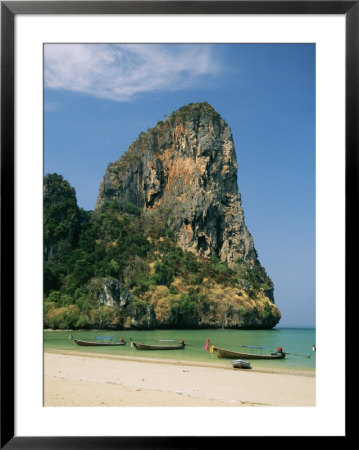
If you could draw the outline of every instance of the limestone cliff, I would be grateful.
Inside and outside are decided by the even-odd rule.
[[[162,328],[173,329],[200,328],[271,329],[279,323],[282,314],[274,302],[272,281],[258,260],[252,237],[246,226],[237,183],[237,161],[231,132],[228,125],[208,103],[197,103],[183,107],[139,137],[119,160],[109,165],[101,183],[95,211],[84,211],[77,207],[75,192],[63,178],[55,174],[45,176],[44,187],[44,295],[44,326],[49,328],[74,329],[147,329]]]
[[[190,251],[202,257],[216,257],[232,266],[239,258],[252,266],[259,264],[252,237],[246,226],[237,181],[237,166],[236,155],[231,131],[228,125],[208,103],[199,103],[186,106],[173,113],[167,120],[158,123],[155,127],[140,135],[119,160],[109,165],[102,181],[95,210],[100,208],[106,201],[113,201],[124,204],[133,204],[142,210],[144,215],[160,217],[164,220],[168,229],[172,231],[176,242],[183,250]]]

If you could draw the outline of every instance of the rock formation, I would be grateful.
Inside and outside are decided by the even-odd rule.
[[[237,182],[237,161],[231,131],[228,125],[208,103],[198,103],[182,107],[163,122],[159,122],[156,127],[140,135],[119,160],[109,165],[101,184],[96,207],[97,210],[105,201],[134,204],[147,215],[161,215],[166,222],[168,228],[173,231],[177,244],[183,249],[205,257],[217,257],[231,265],[239,258],[253,265],[257,263],[257,256],[252,237],[245,224],[241,200]]]
[[[230,328],[271,329],[280,321],[281,314],[274,302],[272,281],[258,260],[252,237],[246,226],[237,183],[237,163],[233,140],[229,126],[207,102],[182,107],[167,119],[139,136],[119,160],[109,165],[101,183],[95,211],[83,211],[77,207],[75,192],[61,176],[55,174],[46,176],[44,187],[44,326],[51,328],[179,329],[192,328]]]
[[[105,278],[106,279],[93,280],[92,283],[95,287],[98,283],[96,294],[101,303],[107,306],[120,308],[122,312],[121,315],[127,318],[127,322],[121,326],[124,328],[131,328],[148,329],[155,328],[156,324],[156,319],[154,311],[150,306],[136,300],[132,294],[125,288],[124,284],[115,279]]]
[[[66,242],[71,246],[75,246],[78,235],[80,226],[79,213],[79,209],[77,203],[75,191],[61,175],[54,174],[45,178],[43,187],[44,217],[44,260],[47,260],[56,254],[58,250],[59,243]]]
[[[97,295],[102,304],[112,307],[116,305],[121,306],[127,306],[133,300],[133,296],[125,287],[120,281],[112,279],[108,279],[104,278],[101,287],[98,291]]]

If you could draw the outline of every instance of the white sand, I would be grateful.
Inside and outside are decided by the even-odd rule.
[[[315,406],[315,376],[292,373],[270,373],[233,369],[230,365],[228,369],[209,366],[200,366],[185,362],[172,362],[167,360],[135,359],[119,356],[50,351],[44,354],[44,406],[51,406],[257,406]]]

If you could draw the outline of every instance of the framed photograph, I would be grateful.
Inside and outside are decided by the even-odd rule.
[[[346,299],[353,290],[354,269],[350,256],[358,237],[349,213],[358,200],[358,56],[359,2],[334,1],[161,1],[1,2],[1,448],[199,448],[215,440],[257,437],[346,437]]]

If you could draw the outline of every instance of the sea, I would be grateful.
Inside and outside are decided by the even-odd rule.
[[[278,327],[270,330],[244,330],[222,329],[196,330],[159,330],[139,331],[135,330],[117,331],[110,330],[70,331],[44,330],[44,350],[69,350],[73,352],[106,354],[140,358],[151,358],[181,361],[232,368],[230,359],[222,359],[217,357],[215,353],[205,349],[206,340],[209,339],[211,345],[229,350],[251,353],[260,353],[267,354],[274,351],[280,346],[286,354],[286,358],[278,360],[248,360],[254,370],[275,371],[296,371],[311,374],[315,372],[316,354],[312,349],[316,335],[315,328],[282,328]],[[70,337],[71,334],[76,338],[98,342],[97,337],[112,337],[116,343],[122,337],[126,341],[126,345],[114,347],[94,347],[76,346]],[[161,350],[151,351],[137,350],[130,342],[130,338],[135,341],[151,344],[171,343],[183,340],[186,344],[184,349],[176,350]]]

